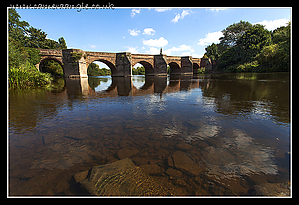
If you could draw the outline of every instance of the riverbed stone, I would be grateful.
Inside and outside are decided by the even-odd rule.
[[[118,158],[121,159],[128,158],[138,153],[138,150],[133,148],[132,149],[126,148],[122,149],[120,149],[117,153]]]
[[[193,149],[193,146],[189,144],[183,142],[179,142],[178,145],[177,143],[175,147],[180,150],[185,151],[187,151]]]
[[[290,183],[286,182],[287,183],[267,183],[256,185],[255,185],[253,189],[253,193],[256,195],[267,196],[290,196]]]
[[[144,172],[151,175],[158,175],[162,173],[162,168],[157,165],[153,164],[155,165],[141,165],[140,167],[143,171]]]
[[[180,151],[176,151],[172,156],[173,164],[175,168],[182,170],[184,170],[194,175],[198,175],[200,174],[202,170],[198,163],[195,162],[187,156],[185,152]],[[171,159],[169,159],[170,161],[170,165],[171,163]]]
[[[178,178],[182,176],[182,173],[179,171],[175,169],[169,167],[166,172],[169,176],[171,178]]]
[[[143,171],[143,169],[137,166],[133,163],[131,159],[126,158],[109,164],[97,166],[92,167],[89,171],[85,179],[81,179],[86,175],[86,172],[79,174],[75,176],[76,181],[78,181],[82,188],[92,195],[101,196],[140,196],[175,195],[179,195],[186,194],[180,189],[179,189],[172,184],[164,180],[164,181],[159,178],[153,177]],[[155,166],[154,170],[158,170]]]

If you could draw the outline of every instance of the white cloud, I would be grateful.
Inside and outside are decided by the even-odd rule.
[[[159,12],[163,12],[168,10],[172,10],[170,9],[155,9],[155,11]]]
[[[228,8],[213,8],[208,10],[211,10],[209,11],[217,12],[221,10],[226,10]]]
[[[179,19],[184,19],[184,17],[191,14],[192,13],[194,13],[190,10],[183,10],[181,14],[176,14],[176,15],[171,21],[171,22],[176,23],[177,23]]]
[[[139,47],[124,46],[127,48],[126,52],[129,52],[134,54],[138,54],[139,53],[137,49]]]
[[[131,13],[131,17],[134,17],[136,14],[137,12],[139,14],[141,10],[142,9],[132,9]]]
[[[168,43],[169,42],[165,39],[163,38],[165,37],[160,37],[159,39],[155,39],[143,40],[143,44],[148,46],[155,47],[162,47],[167,45]]]
[[[265,28],[269,30],[270,31],[282,26],[286,26],[289,20],[287,19],[278,19],[271,21],[272,20],[268,21],[266,20],[259,22],[253,24],[258,24],[265,25]]]
[[[154,35],[155,34],[155,30],[152,28],[145,28],[143,34],[150,35]]]
[[[171,22],[177,23],[180,18],[180,14],[177,14],[174,19],[171,20]]]
[[[147,51],[145,51],[146,53],[151,54],[159,54],[160,52],[160,50],[159,49],[154,47],[149,47],[151,48]]]
[[[183,55],[189,55],[195,51],[190,47],[192,46],[188,46],[184,44],[183,44],[178,47],[173,47],[164,51],[163,53],[168,54],[166,55],[171,55],[172,52],[187,51],[189,52],[184,52],[180,54]]]
[[[213,43],[217,43],[221,42],[219,40],[219,38],[223,36],[223,35],[221,31],[216,31],[218,32],[212,32],[205,35],[205,38],[199,39],[198,45],[209,45]]]
[[[140,32],[140,30],[134,29],[130,29],[127,31],[131,34],[130,35],[134,36],[138,36]]]
[[[96,48],[96,45],[89,45],[90,48]]]
[[[194,58],[200,58],[204,55],[194,54],[194,53],[190,55]]]

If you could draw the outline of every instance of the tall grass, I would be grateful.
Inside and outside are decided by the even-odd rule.
[[[8,78],[9,82],[9,89],[22,88],[41,87],[46,86],[50,84],[52,79],[51,74],[47,73],[42,73],[38,71],[35,67],[28,62],[24,63],[26,64],[23,64],[17,68],[13,67],[9,68]]]

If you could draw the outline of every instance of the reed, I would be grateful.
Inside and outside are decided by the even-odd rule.
[[[9,89],[14,89],[18,88],[19,89],[26,88],[39,87],[43,87],[50,84],[52,79],[51,75],[48,73],[43,73],[39,72],[36,68],[29,63],[26,63],[20,66],[21,67],[15,68],[16,67],[9,68],[8,78],[9,82]]]

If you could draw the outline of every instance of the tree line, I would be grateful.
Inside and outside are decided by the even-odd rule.
[[[9,88],[24,88],[42,86],[46,86],[50,84],[52,79],[51,74],[56,74],[57,67],[58,65],[53,62],[46,62],[44,66],[45,70],[47,70],[51,73],[44,73],[39,72],[35,66],[37,64],[40,62],[41,57],[37,48],[52,49],[68,49],[64,38],[62,37],[56,41],[47,38],[47,34],[40,29],[35,28],[31,26],[28,22],[24,21],[20,21],[21,16],[17,12],[15,9],[9,9],[8,15],[8,29],[9,39],[8,46],[9,52],[8,67],[9,65],[8,74]],[[61,76],[61,70],[57,71]]]
[[[230,25],[222,31],[223,37],[219,38],[220,42],[217,44],[213,43],[205,48],[207,56],[213,60],[217,60],[217,70],[225,72],[275,72],[279,71],[290,72],[290,28],[291,24],[289,21],[286,26],[282,26],[272,31],[268,31],[263,25],[257,24],[253,25],[246,21],[241,21]]]
[[[87,75],[90,76],[104,76],[111,75],[111,70],[109,69],[103,68],[99,68],[99,65],[95,64],[96,63],[91,63],[88,67],[87,71]],[[132,69],[132,74],[135,75],[145,75],[145,68],[143,66],[135,68],[133,66]]]

